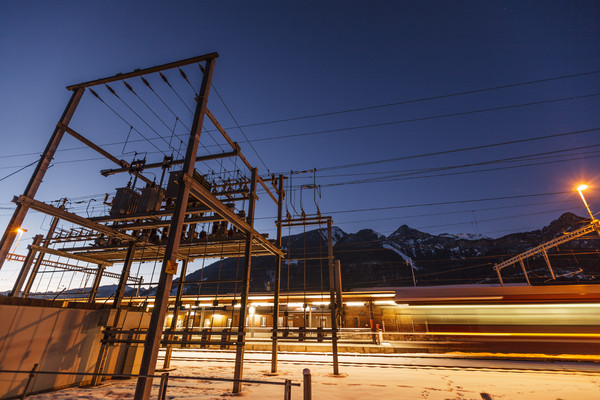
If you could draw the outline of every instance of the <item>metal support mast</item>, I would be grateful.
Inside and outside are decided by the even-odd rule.
[[[156,364],[160,344],[173,276],[177,269],[176,258],[181,238],[181,234],[190,191],[190,179],[183,179],[179,187],[175,208],[170,228],[157,291],[154,307],[144,345],[144,350],[140,370],[140,375],[154,375]],[[182,173],[184,177],[192,178],[194,172],[194,168],[202,126],[207,107],[208,96],[210,89],[216,56],[207,60],[188,144]],[[148,400],[150,396],[152,378],[140,377],[138,380],[135,395],[135,400]]]
[[[277,359],[278,337],[279,304],[280,288],[280,279],[282,257],[279,255],[275,255],[275,279],[273,311],[273,322],[272,345],[272,350],[271,373],[277,373]],[[284,195],[283,184],[284,184],[283,175],[280,175],[278,181],[278,207],[276,224],[277,228],[276,246],[281,249],[282,235],[282,229],[281,222],[282,216]]]
[[[332,239],[332,222],[331,218],[328,218],[327,223],[328,251],[329,278],[330,294],[331,327],[332,331],[332,344],[333,366],[333,371],[334,375],[339,375],[338,360],[337,333],[337,324],[335,286],[335,278],[334,261]]]
[[[257,178],[258,174],[256,168],[252,168],[252,172],[249,203],[249,208],[247,220],[251,228],[248,232],[245,251],[245,262],[242,286],[241,303],[238,325],[238,336],[236,346],[236,357],[234,375],[233,393],[239,393],[242,389],[243,369],[245,345],[245,321],[248,304],[247,303],[249,292],[251,267],[252,245],[254,234],[253,228],[254,222],[256,194]]]

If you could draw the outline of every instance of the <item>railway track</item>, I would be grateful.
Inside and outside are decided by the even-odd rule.
[[[594,375],[600,375],[600,365],[592,362],[588,363],[560,361],[554,362],[531,360],[524,361],[518,358],[501,360],[489,358],[479,358],[421,355],[376,355],[359,354],[355,355],[341,355],[338,362],[340,367],[394,368],[399,369],[415,368],[424,369],[466,370],[481,371],[497,371],[559,373],[576,373]],[[315,365],[332,365],[331,359],[317,359],[332,357],[325,353],[279,353],[278,364],[306,366]],[[210,357],[210,353],[184,351],[188,353],[195,353],[201,356],[177,354],[181,351],[173,351],[172,361],[197,362],[212,362],[235,363],[235,352],[227,351],[228,357],[223,357],[224,352]],[[269,352],[247,352],[244,362],[254,364],[271,364]],[[258,355],[266,357],[255,357]],[[164,357],[159,357],[160,361]]]

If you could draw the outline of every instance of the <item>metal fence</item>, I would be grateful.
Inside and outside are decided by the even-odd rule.
[[[150,378],[160,378],[159,390],[157,400],[165,400],[168,388],[168,384],[169,380],[197,380],[208,381],[237,382],[270,385],[278,385],[284,387],[283,400],[291,400],[291,387],[296,386],[298,387],[303,386],[303,399],[308,400],[312,400],[311,385],[311,375],[309,369],[304,369],[303,374],[303,385],[295,383],[288,379],[281,381],[251,380],[245,379],[238,380],[227,378],[211,377],[189,376],[172,376],[167,372],[159,375],[121,374],[95,373],[53,371],[37,371],[38,363],[30,370],[0,370],[0,373],[29,374],[28,378],[21,395],[13,398],[25,399],[27,397],[30,385],[36,375],[64,375],[87,376],[97,376],[115,378],[137,378],[141,377]]]

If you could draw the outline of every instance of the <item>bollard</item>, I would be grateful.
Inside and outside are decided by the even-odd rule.
[[[284,388],[284,400],[291,400],[291,380],[287,380],[286,378]]]
[[[166,396],[167,385],[168,381],[169,373],[163,373],[161,376],[161,380],[160,382],[158,396],[158,400],[165,400]]]
[[[309,369],[305,368],[303,371],[303,399],[306,400],[310,400],[312,399],[311,378],[311,374]]]
[[[30,373],[27,381],[25,385],[24,390],[20,398],[22,400],[26,399],[28,388],[29,390],[29,386],[32,380],[35,375],[35,372],[38,366],[37,362],[33,367]]]

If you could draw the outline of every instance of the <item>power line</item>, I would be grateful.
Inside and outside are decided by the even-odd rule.
[[[430,152],[386,159],[373,160],[371,161],[333,166],[318,168],[319,171],[328,171],[353,167],[364,166],[390,162],[407,160],[454,153],[490,148],[527,142],[551,139],[554,138],[599,131],[600,127],[588,129],[564,132],[553,134],[521,139],[499,142],[483,145],[473,146],[453,149],[434,152]]]
[[[459,165],[434,168],[428,170],[408,172],[404,173],[376,178],[369,178],[360,180],[340,182],[320,185],[322,187],[330,187],[370,183],[376,183],[406,180],[411,180],[445,176],[450,176],[510,169],[527,167],[531,166],[552,164],[579,160],[598,157],[598,151],[591,151],[583,154],[593,154],[586,156],[581,156],[573,157],[561,160],[556,160],[536,162],[526,164],[505,166],[468,171],[462,171],[449,173],[429,175],[409,176],[414,175],[440,171],[499,163],[504,162],[526,161],[527,159],[535,160],[534,155],[488,161],[484,162]],[[583,147],[581,148],[592,147],[599,147],[600,144],[596,145]],[[538,153],[541,154],[551,154],[556,152]],[[573,150],[562,150],[555,152],[569,151]],[[559,157],[564,157],[569,155],[559,155]]]
[[[181,76],[188,85],[194,94],[197,101],[199,98],[199,94],[196,89],[192,84],[185,73],[181,68],[177,68]],[[215,144],[222,151],[224,151],[222,145],[215,139],[211,133],[211,130],[208,129],[203,125],[202,129],[212,140]],[[223,160],[218,160],[221,168],[221,173],[227,173],[223,165]],[[203,68],[199,64],[201,73],[204,74],[205,72]],[[235,170],[237,166],[236,162],[232,162]],[[208,152],[208,148],[202,144],[202,145]],[[215,87],[211,85],[213,88]],[[174,88],[171,89],[175,90]]]
[[[105,84],[105,86],[109,91],[111,93],[116,97],[139,119],[149,128],[156,134],[158,138],[162,139],[169,147],[175,149],[166,141],[167,140],[163,137],[141,116],[126,102],[116,93],[114,89],[107,84]]]
[[[105,102],[93,89],[89,89],[92,94],[98,99],[124,122],[128,125],[134,130],[155,148],[160,152],[164,154],[165,153],[137,129],[131,124],[119,113],[112,107]]]
[[[482,219],[477,220],[478,223],[485,222],[489,222],[508,219],[525,217],[533,215],[541,215],[551,213],[560,212],[564,212],[570,210],[570,208],[561,208],[559,209],[555,209],[530,213],[513,215],[492,218]],[[426,226],[415,227],[414,229],[426,229],[448,227],[453,226],[470,225],[473,221],[468,221],[466,222],[454,223],[442,224]]]
[[[572,202],[572,200],[560,200],[558,201],[551,201],[537,202],[524,204],[505,206],[490,207],[473,209],[452,211],[430,213],[414,214],[401,216],[380,218],[374,219],[373,218],[361,220],[347,220],[340,222],[336,222],[336,225],[341,224],[346,224],[364,222],[378,221],[413,218],[448,215],[455,214],[460,214],[485,211],[494,211],[504,209],[512,209],[522,207],[527,207]],[[254,220],[266,220],[264,219],[274,220],[276,216],[271,216],[269,217],[258,217]],[[272,231],[275,231],[273,227]]]
[[[242,134],[262,164],[264,166],[268,173],[270,173],[270,169],[268,168],[266,164],[249,139],[237,121],[229,108],[220,94],[213,84],[212,87],[215,92],[227,111],[239,130]]]
[[[346,181],[329,183],[318,185],[322,188],[372,183],[393,182],[398,181],[423,179],[450,176],[469,174],[527,167],[560,163],[600,157],[599,151],[590,151],[581,153],[577,156],[563,159],[527,163],[525,164],[513,165],[479,169],[467,171],[462,171],[429,175],[421,175],[433,172],[492,164],[511,162],[521,162],[529,160],[542,160],[550,158],[563,157],[568,157],[568,154],[547,156],[550,154],[583,149],[591,147],[599,147],[600,143],[596,145],[585,146],[569,149],[509,158],[505,159],[493,160],[477,163],[421,169],[404,170],[372,173],[377,175],[388,174],[394,174],[350,181]],[[299,190],[303,185],[299,185],[292,187]],[[339,176],[345,176],[341,174]]]
[[[346,247],[356,247],[354,246],[375,243],[379,243],[389,241],[389,235],[384,235],[384,237],[371,240],[353,241],[346,243],[335,244],[338,252],[344,252],[343,248]],[[569,209],[553,209],[555,210],[541,211],[536,213],[532,213],[516,215],[511,215],[498,218],[491,218],[479,221],[483,222],[488,222],[502,219],[519,218],[530,215],[545,214],[555,212],[562,212]],[[445,224],[410,228],[421,232],[426,233],[418,230],[422,229],[435,228],[453,226],[457,226],[470,224],[470,222],[466,222],[460,223]],[[467,257],[463,259],[487,258],[492,256],[489,255],[485,256],[479,256]],[[353,249],[352,252],[371,251],[374,249]],[[317,246],[312,246],[304,248],[307,250],[314,250],[320,248]],[[425,233],[432,237],[437,237],[441,235]],[[311,252],[310,255],[318,254],[315,252]],[[502,255],[496,255],[492,257],[499,257]],[[395,230],[389,233],[391,234],[397,230]],[[384,248],[377,250],[385,250]],[[521,232],[525,234],[525,231]]]
[[[503,196],[487,198],[438,202],[391,206],[348,210],[332,211],[322,211],[322,214],[326,215],[331,214],[337,214],[361,212],[408,208],[412,208],[436,206],[444,205],[459,204],[504,200],[508,200],[521,198],[525,198],[549,196],[562,195],[572,193],[569,191],[564,191],[560,192],[554,192],[509,196]]]
[[[172,130],[172,134],[171,138],[176,137],[180,142],[180,146],[185,144],[179,135],[175,135],[175,129],[177,122],[181,123],[189,132],[191,130],[187,125],[183,123],[182,119],[171,109],[157,92],[153,89],[148,81],[141,77],[143,82],[160,100],[176,118],[175,125]],[[192,115],[193,117],[194,113],[188,106],[181,96],[168,80],[166,76],[161,73],[159,73],[163,81],[173,92],[177,97],[185,106]],[[202,147],[209,153],[208,149],[201,141],[197,144]],[[222,151],[224,150],[208,132],[209,137],[217,144]],[[203,161],[204,165],[209,169],[211,169],[207,162]],[[189,83],[186,76],[182,74],[187,82]],[[170,130],[172,129],[165,124],[166,128]],[[219,160],[220,164],[222,168],[222,162],[223,161]],[[177,150],[178,154],[182,154]],[[206,132],[208,131],[203,127]],[[197,94],[194,89],[194,93]]]
[[[329,112],[293,117],[281,119],[242,125],[242,127],[249,127],[265,125],[292,121],[348,113],[408,104],[448,98],[465,95],[480,93],[502,89],[528,85],[584,76],[596,74],[600,73],[599,70],[580,73],[565,75],[554,77],[508,84],[485,88],[466,91],[461,91],[453,93],[407,100],[390,103],[368,106],[347,109]]]
[[[0,181],[2,181],[6,179],[31,166],[39,162],[39,159],[38,159],[29,164],[24,166],[17,170],[1,178],[0,177]]]
[[[252,142],[259,142],[277,140],[317,135],[362,129],[395,125],[400,124],[438,119],[450,117],[469,115],[494,111],[512,109],[537,105],[595,97],[600,95],[600,93],[593,93],[591,94],[559,98],[547,100],[502,106],[452,113],[434,115],[388,122],[360,125],[316,131],[274,136],[263,138],[253,139]]]

